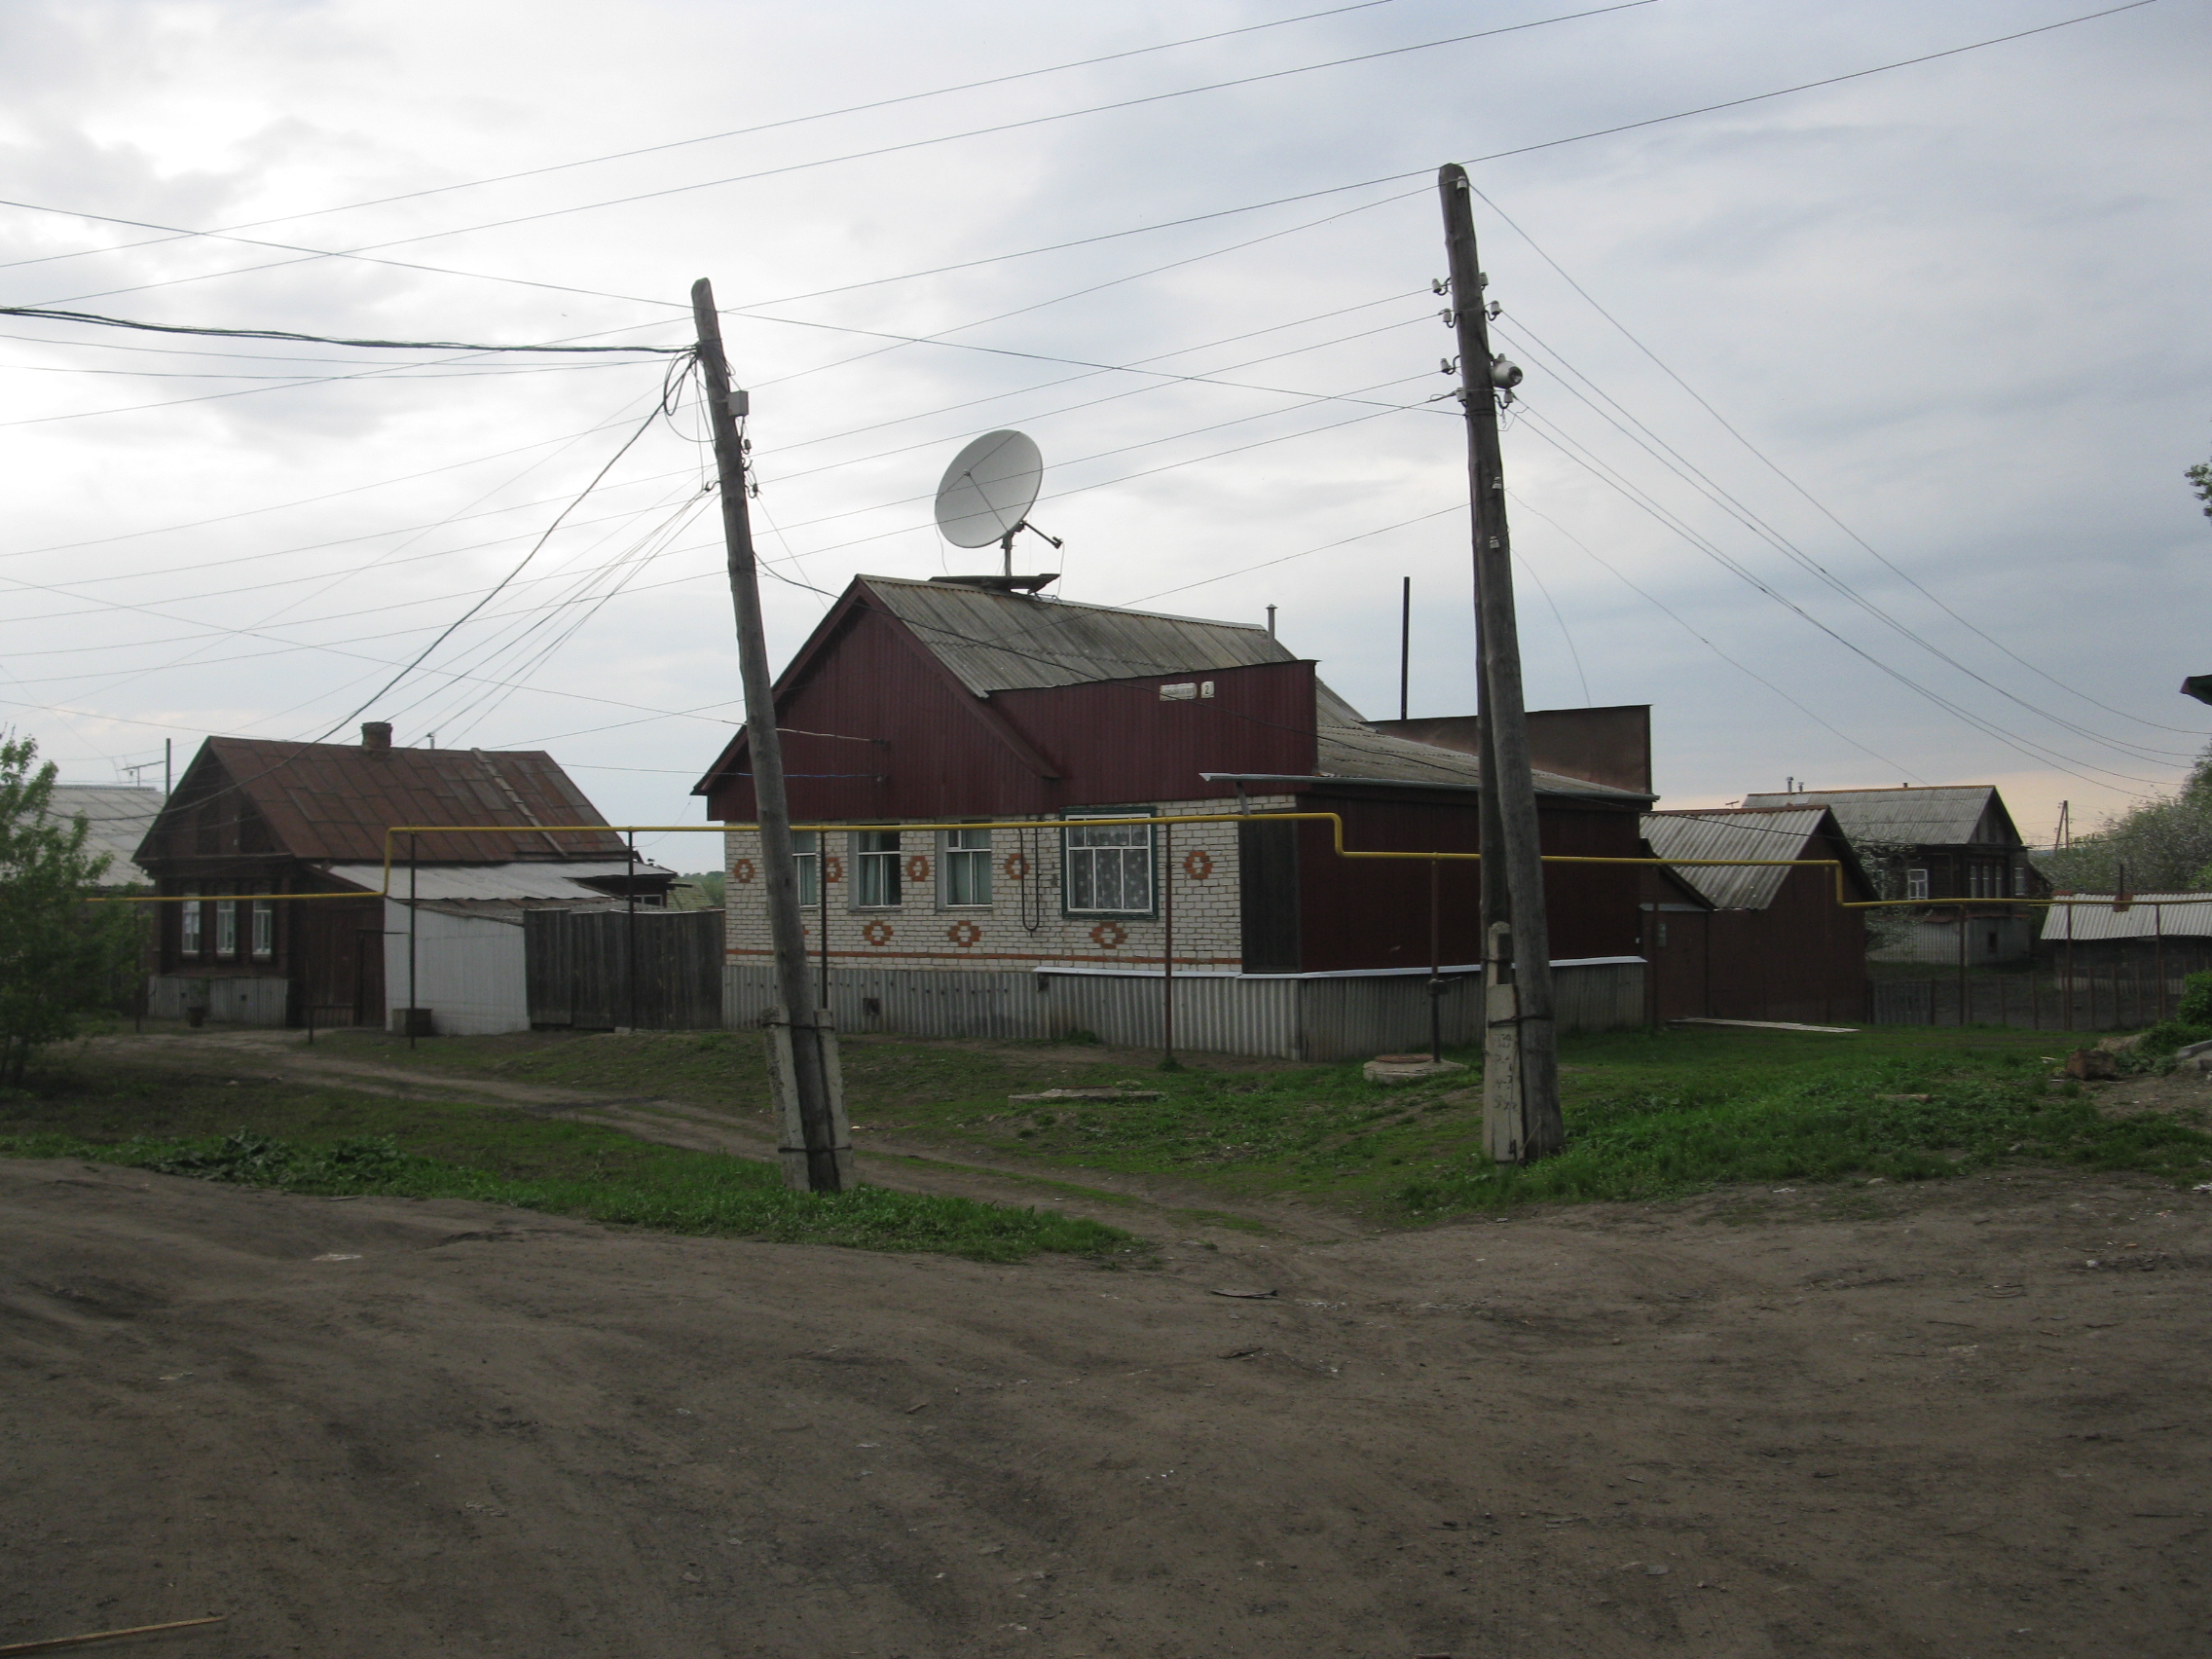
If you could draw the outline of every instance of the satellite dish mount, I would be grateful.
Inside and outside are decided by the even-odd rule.
[[[1057,550],[1063,547],[1062,539],[1044,532],[1023,519],[1000,539],[1004,561],[1004,574],[1011,577],[1014,573],[1012,551],[1015,536],[1024,530],[1038,535]]]

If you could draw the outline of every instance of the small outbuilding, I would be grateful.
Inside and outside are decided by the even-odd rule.
[[[1647,867],[1642,885],[1643,953],[1647,963],[1646,1003],[1652,1022],[1695,1016],[1832,1024],[1863,1018],[1866,1011],[1866,911],[1843,908],[1838,900],[1868,901],[1876,892],[1831,811],[1822,804],[1653,812],[1641,821],[1650,856],[1678,863]],[[1697,864],[1701,860],[1778,861],[1718,866]]]
[[[2126,970],[2162,973],[2167,979],[2212,969],[2212,892],[2118,895],[2063,894],[2074,903],[2051,904],[2046,911],[2038,946],[2038,960],[2055,968],[2083,973]]]

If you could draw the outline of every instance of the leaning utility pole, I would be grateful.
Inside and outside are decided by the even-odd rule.
[[[1519,652],[1497,414],[1499,387],[1510,389],[1520,372],[1492,356],[1467,176],[1453,163],[1438,175],[1449,253],[1452,314],[1459,350],[1460,395],[1467,423],[1480,674],[1481,865],[1485,959],[1485,1134],[1487,1149],[1499,1163],[1522,1163],[1562,1150],[1564,1135],[1558,1088],[1557,1036],[1539,835]]]
[[[781,1159],[787,1185],[801,1191],[841,1192],[854,1184],[849,1124],[845,1114],[834,1028],[828,1009],[818,1009],[812,992],[773,691],[766,651],[738,419],[745,413],[744,392],[733,392],[710,280],[701,277],[690,290],[697,328],[698,355],[717,460],[747,716],[747,744],[756,791],[764,887],[780,1005],[769,1012],[770,1068],[782,1119]]]

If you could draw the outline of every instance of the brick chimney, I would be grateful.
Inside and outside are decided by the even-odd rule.
[[[360,726],[363,749],[373,751],[388,751],[391,747],[392,726],[387,721],[367,721]]]

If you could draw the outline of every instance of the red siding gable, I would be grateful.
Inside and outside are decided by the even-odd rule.
[[[800,821],[855,821],[1053,813],[1070,806],[1191,799],[1220,792],[1201,781],[1200,772],[1310,773],[1315,763],[1313,664],[1291,661],[1174,676],[1000,691],[984,699],[967,690],[897,619],[866,605],[853,605],[826,630],[778,688],[778,717],[793,813]],[[742,733],[719,759],[706,787],[710,817],[747,823],[757,814]],[[1211,683],[1211,697],[1162,698],[1161,686]]]

